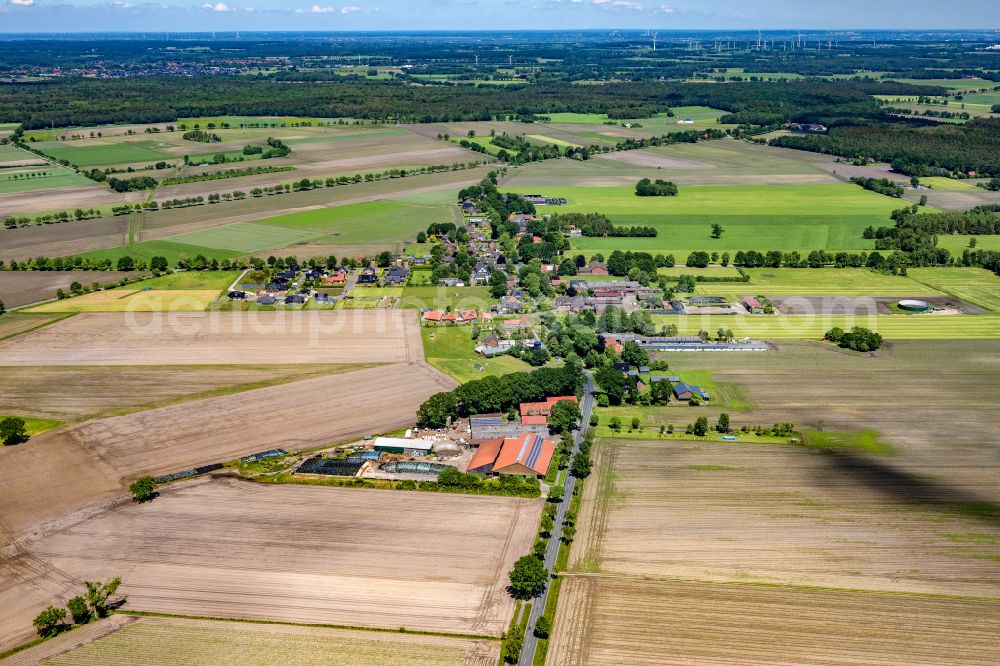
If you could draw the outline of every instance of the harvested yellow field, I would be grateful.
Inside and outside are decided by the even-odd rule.
[[[59,300],[30,308],[27,312],[47,313],[66,312],[78,313],[87,312],[130,312],[137,313],[160,312],[196,312],[203,311],[218,297],[219,292],[214,290],[110,290],[90,293],[67,299]]]
[[[494,666],[499,658],[499,641],[335,629],[329,628],[148,617],[115,616],[119,626],[109,629],[104,636],[80,640],[70,634],[19,654],[11,659],[10,666],[18,666],[39,663],[41,656],[45,664],[66,665],[114,664],[121,666],[176,663],[210,666],[237,666],[274,664],[274,655],[280,654],[282,663],[301,665],[341,664],[355,666],[381,666],[388,664],[403,666]]]
[[[62,603],[78,590],[63,580],[94,580],[122,574],[126,609],[188,615],[460,633],[496,637],[507,628],[514,604],[506,593],[507,573],[514,561],[531,547],[541,509],[540,500],[415,492],[260,484],[229,479],[201,479],[166,487],[154,501],[144,504],[129,503],[23,542],[18,553],[0,568],[0,633],[5,648],[31,636],[31,618],[48,603]],[[42,596],[29,606],[18,599]]]
[[[348,363],[423,361],[423,352],[416,312],[399,310],[343,311],[306,310],[290,312],[258,312],[84,313],[37,331],[0,342],[0,365],[150,365]]]

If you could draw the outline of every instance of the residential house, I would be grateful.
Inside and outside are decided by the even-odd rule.
[[[547,398],[544,402],[530,403],[521,403],[519,407],[522,425],[536,425],[549,422],[547,420],[554,405],[561,401],[568,401],[577,402],[576,396],[560,396]]]
[[[228,293],[228,300],[239,300],[241,301],[246,299],[247,294],[243,291],[234,290]]]
[[[300,294],[294,294],[290,295],[287,295],[284,300],[284,305],[300,305],[306,303],[306,297]]]
[[[603,263],[596,260],[593,260],[584,266],[577,269],[577,273],[581,275],[598,275],[605,276],[609,274],[606,264]]]
[[[327,276],[324,280],[324,284],[330,286],[343,286],[346,284],[347,276],[347,272],[342,269],[340,269]]]
[[[398,266],[394,266],[387,269],[383,272],[383,284],[386,286],[405,286],[408,280],[409,274],[409,268]]]
[[[527,330],[531,328],[531,324],[526,317],[523,315],[515,319],[501,321],[503,331],[508,332]]]
[[[688,384],[684,382],[678,382],[673,387],[674,394],[677,399],[683,401],[690,400],[694,395],[698,395],[702,400],[710,400],[709,394],[704,390],[697,386]]]
[[[360,271],[357,280],[358,284],[378,284],[378,271],[373,267],[366,267]]]
[[[274,296],[267,294],[258,297],[256,301],[257,305],[267,306],[271,306],[275,304],[277,300]]]

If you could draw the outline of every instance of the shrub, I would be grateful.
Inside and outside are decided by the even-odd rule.
[[[518,559],[509,573],[510,586],[509,591],[514,598],[529,599],[538,596],[544,591],[549,575],[542,562],[533,555],[525,555]]]
[[[535,622],[534,635],[539,638],[548,638],[552,628],[551,621],[547,616],[543,615]]]

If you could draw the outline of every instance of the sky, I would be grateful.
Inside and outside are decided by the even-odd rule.
[[[133,32],[261,30],[296,31],[382,30],[597,29],[622,28],[747,30],[772,29],[1000,29],[1000,3],[996,0],[960,0],[954,3],[937,0],[837,0],[833,3],[797,0],[671,0],[669,5],[660,0],[206,0],[118,0],[0,0],[0,33],[31,32]]]

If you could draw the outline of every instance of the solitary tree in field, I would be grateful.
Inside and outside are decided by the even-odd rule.
[[[29,437],[27,433],[25,419],[18,417],[5,417],[0,422],[0,439],[6,445],[13,445],[22,443],[28,440]]]
[[[708,431],[708,424],[707,417],[702,416],[697,419],[694,425],[693,430],[693,434],[697,436],[705,436]]]
[[[1,302],[0,300],[0,315],[4,314],[6,311],[5,305],[2,300]]]
[[[62,608],[58,608],[50,606],[38,614],[34,620],[33,623],[39,635],[44,638],[56,635],[61,631],[66,628],[66,610]]]
[[[145,502],[151,500],[155,495],[155,480],[150,476],[143,476],[132,483],[129,487],[135,501],[140,502]]]
[[[720,238],[724,231],[724,227],[721,224],[715,223],[711,227],[711,236],[714,240]]]

